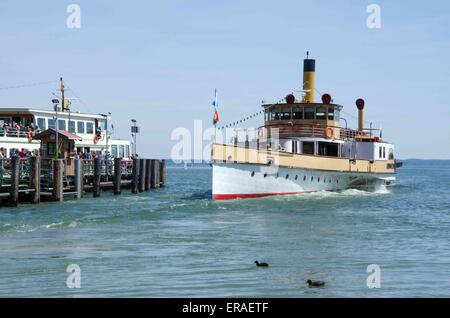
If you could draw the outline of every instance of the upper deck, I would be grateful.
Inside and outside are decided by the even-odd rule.
[[[92,114],[86,113],[56,110],[47,110],[31,108],[0,108],[0,143],[3,148],[23,148],[32,150],[39,147],[39,141],[31,140],[34,135],[48,129],[66,130],[81,137],[81,140],[76,140],[76,146],[80,150],[104,150],[108,147],[113,155],[115,153],[123,155],[123,157],[129,157],[130,153],[130,142],[126,140],[113,139],[111,132],[107,130],[108,121],[112,117],[108,114]]]
[[[380,141],[381,139],[378,133],[380,129],[365,128],[361,131],[346,127],[346,120],[340,116],[343,106],[338,104],[312,103],[295,102],[291,103],[284,103],[266,104],[262,105],[265,113],[264,124],[260,129],[266,128],[266,137],[271,137],[273,133],[273,129],[277,129],[278,138],[306,137],[316,137],[329,139],[348,140],[373,141]],[[344,128],[341,124],[342,119],[345,124]]]

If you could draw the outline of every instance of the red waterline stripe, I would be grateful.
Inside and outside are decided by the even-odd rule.
[[[244,194],[214,194],[213,196],[213,200],[226,200],[237,199],[252,198],[256,198],[269,196],[282,195],[287,195],[302,194],[316,192],[320,190],[311,190],[313,191],[293,192],[272,193],[264,193]],[[326,190],[329,191],[334,191],[332,190]]]

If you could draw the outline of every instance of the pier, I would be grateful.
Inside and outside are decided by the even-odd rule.
[[[113,160],[89,159],[47,159],[39,157],[21,158],[15,157],[8,159],[0,159],[0,206],[16,206],[20,203],[27,203],[37,204],[43,201],[51,201],[60,202],[70,199],[80,199],[87,195],[95,197],[101,197],[103,191],[113,190],[114,195],[120,195],[124,189],[128,189],[133,193],[138,193],[166,186],[166,160],[150,159],[129,159],[115,158]],[[69,172],[69,167],[73,167],[74,174]]]

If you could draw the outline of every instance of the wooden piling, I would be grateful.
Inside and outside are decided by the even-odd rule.
[[[154,170],[155,176],[155,188],[159,188],[160,186],[160,160],[155,160],[155,172]]]
[[[83,172],[83,160],[81,159],[75,159],[74,164],[74,181],[75,191],[76,193],[74,198],[79,199],[83,197],[83,187],[84,189],[83,181],[84,177]]]
[[[145,181],[146,163],[145,159],[140,159],[139,162],[139,171],[138,188],[139,192],[143,192],[145,187]]]
[[[151,174],[150,182],[150,186],[152,189],[155,188],[156,179],[155,178],[155,162],[156,160],[154,159],[149,160],[151,161],[151,166],[150,170]]]
[[[64,164],[62,159],[54,159],[53,162],[53,197],[55,201],[63,202],[63,174]]]
[[[10,199],[10,203],[13,207],[18,205],[19,198],[19,194],[20,170],[20,158],[18,157],[14,157],[12,158],[11,159],[10,165],[11,173],[11,178]]]
[[[132,174],[132,178],[131,189],[132,193],[137,193],[138,191],[139,173],[140,164],[139,163],[139,159],[135,158],[133,160]]]
[[[121,168],[122,158],[114,158],[114,177],[113,181],[114,187],[114,195],[120,195],[121,193],[121,179],[122,173]]]
[[[96,157],[98,158],[94,158],[94,167],[93,186],[93,197],[100,197],[101,193],[101,189],[100,185],[101,179],[101,162],[100,158]]]
[[[151,187],[151,180],[152,176],[151,169],[151,159],[146,159],[145,170],[146,170],[145,175],[145,187],[144,185],[145,191],[148,191]]]
[[[30,163],[30,188],[35,190],[30,192],[30,201],[33,205],[34,204],[40,203],[40,157],[30,157],[29,161]]]
[[[165,186],[166,174],[166,159],[165,161],[164,159],[160,161],[159,177],[160,181],[160,186],[163,187]]]

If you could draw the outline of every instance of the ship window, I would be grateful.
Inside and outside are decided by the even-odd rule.
[[[334,120],[334,109],[333,107],[329,107],[328,110],[328,120]]]
[[[270,111],[271,110],[267,109],[265,111],[265,121],[268,121],[270,117]]]
[[[295,178],[296,181],[298,179],[298,175],[296,175]]]
[[[86,133],[89,134],[93,134],[94,131],[93,127],[93,123],[91,122],[87,122],[86,125]]]
[[[306,174],[303,178],[303,181],[306,181]]]
[[[275,110],[273,108],[270,112],[270,118],[271,122],[273,120],[277,120],[277,119],[279,116]]]
[[[68,122],[69,133],[70,132],[75,133],[75,121],[72,121],[72,120]]]
[[[58,122],[58,129],[61,130],[66,130],[66,121],[62,119],[59,119]]]
[[[289,174],[287,174],[286,177],[287,180],[289,178]]]
[[[303,108],[299,106],[298,106],[293,109],[293,119],[295,120],[299,120],[303,119]]]
[[[276,111],[272,112],[273,121],[274,120],[280,120],[280,112]]]
[[[256,172],[252,171],[251,176],[252,177],[256,174],[254,173]]]
[[[317,182],[320,182],[320,178],[319,176]]]
[[[281,115],[281,120],[289,120],[291,119],[291,115],[290,112],[282,112]]]
[[[311,178],[311,182],[312,182],[314,177],[312,175]]]
[[[334,110],[334,120],[336,121],[340,121],[340,110],[336,107]]]
[[[0,117],[0,125],[2,125],[6,123],[10,124],[9,123],[11,122],[11,118],[9,117]]]
[[[305,142],[301,143],[303,144],[303,154],[309,154],[314,155],[314,142]]]
[[[41,130],[46,130],[46,125],[45,118],[37,118],[37,124]]]
[[[85,125],[84,121],[78,121],[77,124],[77,132],[81,134],[84,134],[85,132]]]
[[[319,107],[318,109],[317,107],[316,115],[316,119],[319,120],[325,120],[327,117],[327,109],[324,107]]]
[[[55,120],[53,119],[48,119],[48,128],[51,129],[56,129],[55,122]]]
[[[393,149],[389,149],[388,154],[388,158],[389,160],[393,160],[394,158],[394,156]]]
[[[383,157],[385,160],[386,156],[386,149],[387,148],[383,147]]]
[[[122,158],[124,157],[124,145],[119,145],[119,157]]]
[[[103,120],[99,121],[99,127],[104,131],[106,131],[107,127],[106,122],[106,120]]]
[[[305,107],[304,110],[304,119],[314,119],[315,117],[315,111],[314,107]]]
[[[382,147],[379,147],[379,157],[381,160],[382,156]]]
[[[125,157],[129,157],[130,152],[129,145],[126,145],[125,150]]]
[[[318,155],[326,156],[330,156],[337,157],[338,155],[338,144],[336,143],[319,142],[318,145]]]
[[[284,107],[282,110],[281,115],[281,119],[284,120],[290,120],[291,118],[291,108],[289,107]]]
[[[112,158],[116,158],[118,154],[118,150],[117,145],[112,145],[111,148],[111,154]]]

